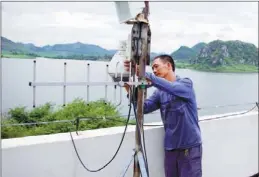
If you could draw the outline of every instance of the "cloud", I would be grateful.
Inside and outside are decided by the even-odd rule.
[[[95,44],[108,49],[113,49],[117,47],[119,40],[126,39],[128,34],[131,30],[131,26],[119,24],[114,3],[115,2],[2,2],[2,35],[15,41],[29,43],[33,43],[39,46],[50,44],[79,42]],[[170,53],[183,45],[191,47],[199,42],[209,42],[216,39],[225,40],[242,40],[246,42],[251,42],[257,46],[258,42],[258,11],[256,2],[150,2],[150,22],[152,34],[151,50],[155,52],[165,52]],[[143,2],[130,2],[132,9],[132,14],[139,12],[143,6]]]
[[[229,26],[224,26],[223,29],[222,27],[220,31],[225,32],[234,32],[234,30],[231,26],[227,25]]]

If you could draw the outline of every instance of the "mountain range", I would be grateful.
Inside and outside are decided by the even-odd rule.
[[[32,56],[50,57],[57,58],[64,58],[70,57],[74,58],[75,56],[90,57],[106,57],[110,58],[118,51],[114,49],[112,50],[108,50],[100,46],[92,44],[87,44],[79,42],[73,43],[64,44],[46,45],[42,47],[38,47],[31,43],[26,44],[24,43],[18,42],[14,42],[11,40],[4,37],[1,37],[2,45],[2,51],[6,53],[17,54],[28,54]],[[152,52],[151,53],[151,58],[159,54]]]
[[[80,55],[82,54],[88,56],[97,56],[112,55],[117,51],[115,50],[108,50],[101,47],[97,45],[89,44],[84,44],[80,42],[66,44],[62,44],[48,45],[42,47],[38,47],[31,43],[26,44],[24,43],[17,42],[17,43],[10,40],[4,37],[1,37],[2,43],[2,51],[10,52],[23,53],[32,53],[40,55],[54,56],[63,55],[63,56],[70,55],[76,55],[74,54]]]
[[[246,64],[251,65],[258,66],[258,49],[255,45],[237,40],[229,41],[214,40],[209,43],[202,42],[198,43],[192,47],[182,46],[178,49],[170,54],[174,59],[178,61],[182,61],[194,64],[199,64],[211,66],[225,65],[242,64]],[[31,43],[27,44],[13,41],[4,37],[1,37],[2,43],[2,54],[23,55],[38,57],[58,58],[83,59],[97,60],[100,58],[105,58],[109,60],[115,54],[116,50],[108,50],[97,45],[91,44],[85,44],[80,42],[64,44],[47,45],[42,47],[38,47]],[[151,59],[161,53],[151,52]]]

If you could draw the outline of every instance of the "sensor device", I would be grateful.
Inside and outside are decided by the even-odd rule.
[[[126,23],[126,22],[131,20],[132,18],[133,20],[130,9],[129,2],[125,1],[115,1],[115,3],[118,19],[120,24],[121,23]]]

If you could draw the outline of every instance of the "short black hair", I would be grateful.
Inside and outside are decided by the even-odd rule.
[[[170,63],[172,67],[172,70],[175,71],[175,64],[174,60],[172,56],[165,54],[161,54],[163,55],[159,55],[155,57],[154,57],[153,61],[154,60],[158,58],[162,60]]]

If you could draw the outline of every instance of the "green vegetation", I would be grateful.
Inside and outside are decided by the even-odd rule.
[[[192,65],[188,62],[178,61],[175,62],[176,68],[187,69],[192,69]]]
[[[47,122],[67,120],[71,120],[72,123],[68,122],[44,124],[32,125],[5,126],[1,127],[2,139],[8,138],[23,137],[27,136],[44,135],[56,133],[62,133],[76,130],[76,126],[74,124],[74,120],[79,117],[86,118],[90,118],[87,120],[81,120],[79,126],[79,130],[86,130],[102,128],[118,126],[124,126],[126,123],[126,118],[121,117],[115,106],[110,103],[106,103],[102,100],[87,103],[81,99],[75,99],[74,101],[68,104],[64,107],[55,108],[52,104],[48,103],[35,108],[29,111],[24,107],[18,107],[10,110],[6,118],[2,119],[2,125],[12,124],[27,123]],[[135,124],[135,121],[131,119],[130,124]],[[102,118],[107,116],[107,118],[105,119]]]
[[[199,71],[209,72],[213,72],[230,73],[258,73],[258,71],[259,71],[257,66],[241,64],[238,64],[230,66],[221,66],[211,67],[205,64],[201,65],[197,64],[191,64],[187,62],[176,62],[176,68],[187,69],[191,69]]]
[[[43,52],[37,54],[31,53],[21,52],[17,52],[13,51],[15,52],[2,52],[1,57],[4,58],[11,58],[28,59],[34,59],[37,57],[41,57],[55,59],[67,59],[84,60],[101,61],[107,61],[111,60],[112,56],[112,55],[97,56],[79,55],[76,54],[72,55],[64,55],[66,56],[60,55],[56,55],[51,53]]]
[[[12,58],[27,59],[33,59],[37,57],[38,57],[38,55],[31,53],[17,52],[13,51],[11,52],[7,52],[3,51],[1,55],[2,58]]]
[[[207,66],[201,66],[196,64],[191,67],[190,68],[201,71],[212,72],[219,72],[223,73],[221,72],[230,73],[258,73],[258,67],[250,65],[242,65],[242,64],[230,66],[222,66],[212,67],[214,68]]]
[[[222,72],[247,73],[258,72],[258,49],[254,44],[247,43],[240,41],[225,41],[216,40],[207,44],[203,43],[199,43],[191,48],[185,47],[180,47],[176,52],[172,53],[173,57],[177,60],[176,65],[177,68],[186,68],[193,69],[201,71],[214,72]]]

